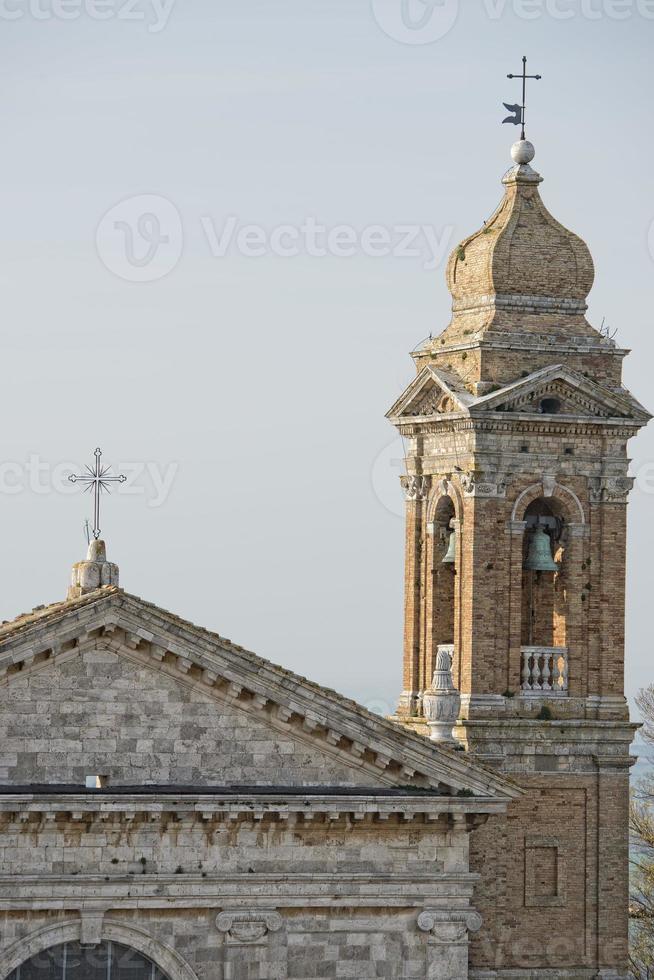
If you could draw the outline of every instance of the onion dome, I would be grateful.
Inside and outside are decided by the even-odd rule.
[[[459,312],[493,308],[535,313],[583,314],[587,307],[586,300],[594,280],[594,267],[589,249],[581,239],[554,219],[544,206],[537,187],[543,179],[530,165],[536,151],[528,140],[519,140],[510,150],[515,165],[502,178],[506,189],[503,201],[484,227],[464,240],[452,253],[447,267],[447,283],[453,297],[453,311]]]

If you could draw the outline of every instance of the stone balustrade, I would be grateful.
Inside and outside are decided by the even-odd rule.
[[[568,647],[524,646],[521,648],[522,658],[521,689],[523,695],[541,695],[545,693],[549,696],[568,696]]]

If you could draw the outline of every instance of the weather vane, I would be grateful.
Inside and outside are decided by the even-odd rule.
[[[507,78],[512,79],[517,78],[522,79],[522,104],[511,105],[503,102],[503,106],[513,114],[504,119],[502,123],[511,123],[515,125],[521,125],[521,139],[525,141],[525,119],[526,97],[526,83],[527,79],[541,80],[542,76],[538,74],[532,75],[527,75],[527,57],[523,56],[523,66],[522,75],[508,74]]]
[[[69,475],[70,482],[86,484],[84,492],[94,490],[94,524],[92,530],[94,539],[99,539],[101,531],[100,526],[100,496],[103,491],[110,492],[110,483],[124,483],[128,477],[124,475],[108,476],[111,466],[103,466],[101,462],[102,452],[98,447],[94,452],[95,460],[95,467],[86,466],[87,473],[78,475]],[[88,534],[88,521],[87,523],[87,536]]]

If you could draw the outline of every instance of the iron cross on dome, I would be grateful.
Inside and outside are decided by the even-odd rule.
[[[95,459],[95,467],[86,466],[87,473],[77,475],[72,473],[69,477],[70,482],[86,484],[85,492],[93,490],[94,496],[94,521],[92,532],[94,539],[98,540],[101,532],[100,525],[100,497],[103,491],[110,492],[110,483],[124,483],[128,478],[123,474],[112,476],[108,475],[112,466],[105,466],[101,463],[102,451],[97,447],[94,453]]]
[[[525,141],[526,83],[527,79],[541,80],[542,76],[538,74],[532,75],[527,75],[527,57],[523,56],[523,66],[521,75],[508,74],[507,78],[512,79],[517,78],[522,80],[522,104],[511,105],[506,103],[504,105],[513,115],[509,116],[503,120],[503,123],[512,123],[515,125],[521,125],[521,139]]]

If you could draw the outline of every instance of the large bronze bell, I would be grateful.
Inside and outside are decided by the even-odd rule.
[[[536,526],[532,534],[528,553],[524,565],[525,570],[541,572],[555,572],[559,571],[559,566],[553,559],[551,547],[551,539],[544,529],[540,526]]]
[[[450,534],[448,548],[446,553],[442,560],[442,563],[447,564],[454,564],[456,560],[456,531],[453,530]]]

